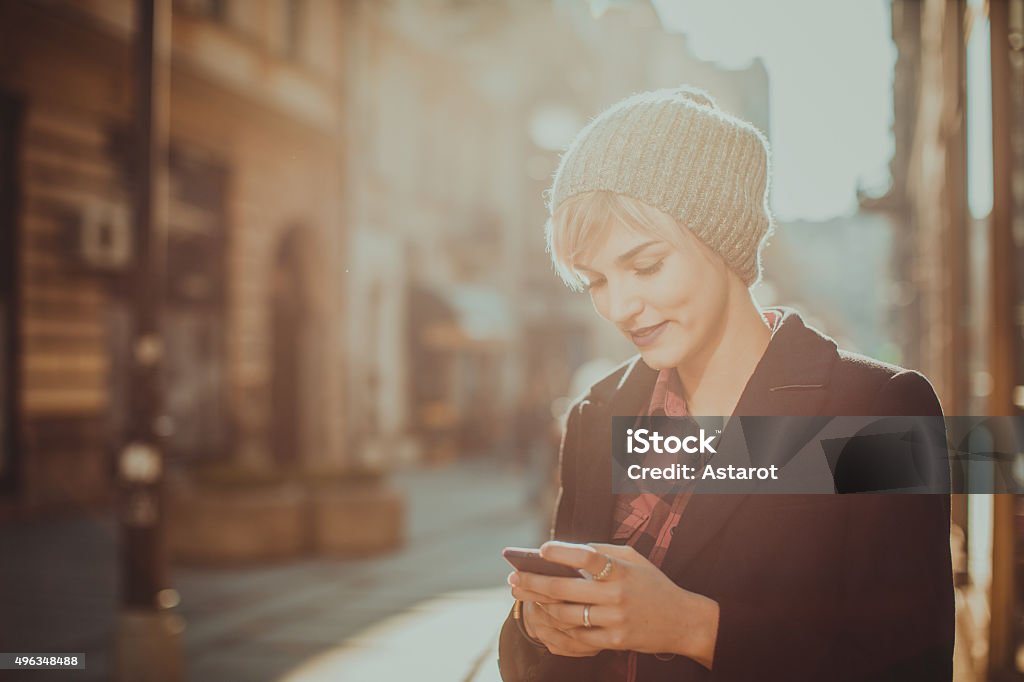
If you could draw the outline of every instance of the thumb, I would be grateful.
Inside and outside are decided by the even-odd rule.
[[[619,545],[603,543],[589,543],[591,547],[604,554],[614,559],[628,563],[635,563],[641,555],[631,546],[627,545]]]

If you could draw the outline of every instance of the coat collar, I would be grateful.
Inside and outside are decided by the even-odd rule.
[[[734,415],[783,416],[812,416],[820,413],[831,372],[838,357],[837,346],[833,340],[806,326],[798,313],[790,309],[779,308],[782,318],[767,348],[742,393],[735,410]],[[593,541],[607,541],[611,534],[612,510],[611,455],[611,417],[640,415],[646,411],[658,373],[636,356],[607,378],[595,384],[584,400],[591,402],[593,417],[584,433],[579,456],[602,454],[600,461],[610,465],[577,466],[578,497],[588,503],[576,506],[573,526],[577,536]],[[685,565],[714,537],[747,496],[742,494],[726,495],[698,495],[690,502],[681,522],[681,527],[667,554],[663,568],[669,576],[674,568]]]
[[[834,363],[838,358],[837,346],[832,339],[805,325],[798,312],[788,308],[775,308],[783,315],[777,329],[741,395],[735,411],[736,415],[782,415],[807,414],[806,409],[794,412],[793,408],[806,407],[804,400],[794,402],[786,398],[811,389],[821,389],[826,385]],[[585,399],[599,407],[608,406],[612,415],[637,415],[646,411],[659,371],[649,368],[637,354],[616,371],[592,387]]]

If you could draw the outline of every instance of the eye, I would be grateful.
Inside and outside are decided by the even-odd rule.
[[[654,274],[658,272],[662,267],[664,263],[664,259],[663,259],[648,267],[644,268],[637,268],[635,271],[636,274],[640,276],[649,276]]]

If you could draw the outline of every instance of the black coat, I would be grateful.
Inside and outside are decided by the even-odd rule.
[[[639,656],[639,681],[667,680],[873,680],[952,680],[954,601],[949,543],[949,495],[700,495],[690,499],[661,568],[679,586],[714,599],[720,604],[720,622],[712,671],[683,656],[664,662],[651,655]],[[797,313],[787,311],[736,405],[735,415],[941,416],[940,403],[923,375],[839,350],[833,341],[805,325]],[[561,451],[561,489],[553,533],[554,538],[580,542],[609,542],[612,531],[611,416],[644,414],[657,374],[636,357],[597,384],[570,410]],[[504,681],[563,681],[600,679],[608,652],[587,658],[557,657],[525,640],[510,615],[502,628],[498,662]]]

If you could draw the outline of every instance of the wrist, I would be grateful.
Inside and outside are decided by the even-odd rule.
[[[671,649],[672,652],[690,658],[708,669],[712,668],[719,623],[719,607],[718,602],[703,595],[682,590],[681,603],[675,612],[682,615],[682,623],[675,630],[678,634]]]
[[[718,632],[720,611],[718,602],[702,595],[694,594],[695,613],[696,617],[689,641],[689,651],[686,655],[708,669],[712,668]]]

